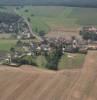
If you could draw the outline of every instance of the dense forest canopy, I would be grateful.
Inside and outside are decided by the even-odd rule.
[[[92,7],[97,7],[97,0],[2,0],[1,2],[0,0],[0,5],[58,5],[71,6],[79,6]]]

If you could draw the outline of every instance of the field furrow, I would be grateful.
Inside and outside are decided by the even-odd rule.
[[[56,71],[43,70],[37,69],[37,68],[26,65],[19,68],[13,68],[6,66],[0,66],[0,100],[97,100],[97,51],[89,51],[86,57],[85,62],[82,68],[83,69],[75,69],[65,70],[54,72]]]

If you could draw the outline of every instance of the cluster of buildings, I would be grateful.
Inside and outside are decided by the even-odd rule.
[[[30,41],[27,43],[22,43],[24,44],[20,47],[24,50],[23,55],[25,52],[25,55],[37,55],[35,56],[43,54],[48,55],[56,50],[60,50],[63,55],[65,52],[74,53],[87,53],[88,50],[97,50],[97,42],[95,41],[88,41],[81,39],[83,38],[78,38],[74,37],[68,38],[69,39],[63,37],[63,38],[61,37],[59,38],[42,38],[44,39],[40,42],[36,42]],[[17,53],[15,54],[18,54],[18,50]],[[22,56],[22,51],[21,54]]]
[[[10,23],[12,24],[6,23],[2,23],[4,22],[0,23],[0,33],[11,33],[16,31],[17,30],[17,26],[16,23]]]
[[[59,38],[44,38],[43,41],[39,42],[36,42],[30,41],[27,43],[23,42],[25,43],[21,43],[23,44],[19,46],[18,44],[16,47],[16,48],[20,48],[23,50],[21,51],[18,49],[15,50],[14,54],[15,55],[11,57],[15,57],[19,56],[21,57],[25,55],[37,55],[35,56],[40,55],[48,55],[53,52],[57,50],[60,50],[63,55],[66,51],[67,52],[74,53],[81,52],[85,53],[87,51],[86,46],[87,43],[84,41],[84,43],[80,41],[74,37],[70,38],[72,39],[66,39],[61,37]],[[83,50],[83,51],[80,50],[84,49]]]
[[[83,40],[82,38],[78,38],[78,37],[73,36],[69,38],[64,37],[60,37],[56,38],[54,37],[50,38],[52,37],[48,38],[46,37],[42,38],[42,41],[38,42],[37,42],[30,40],[28,41],[30,42],[25,42],[21,41],[19,45],[19,41],[18,43],[14,49],[15,50],[10,51],[12,52],[6,56],[7,59],[6,60],[10,59],[8,60],[11,61],[11,59],[18,58],[22,58],[24,56],[34,56],[32,55],[37,56],[42,55],[46,56],[53,53],[54,52],[59,50],[62,55],[64,55],[65,52],[74,53],[84,53],[86,54],[88,50],[97,50],[97,41],[91,41]],[[30,34],[29,30],[25,29],[25,33],[24,31],[21,35],[22,36],[25,36],[25,38],[30,38],[31,36],[31,32]],[[82,31],[83,30],[88,31],[92,31],[97,32],[97,29],[93,27],[83,27]],[[18,34],[18,39],[21,39],[21,37],[20,38]]]
[[[23,42],[22,40],[20,46],[18,41],[18,43],[14,49],[14,52],[13,50],[11,54],[10,52],[10,57],[13,58],[20,58],[27,55],[30,56],[34,55],[35,56],[43,55],[46,56],[58,50],[60,50],[60,53],[64,55],[65,52],[72,53],[84,53],[86,54],[88,50],[97,50],[97,42],[95,41],[88,41],[84,40],[81,38],[74,37],[68,38],[61,37],[57,38],[43,38],[42,41],[38,42],[33,41],[29,40],[29,42]]]
[[[85,26],[80,29],[81,31],[90,32],[95,32],[97,35],[97,28],[93,26]]]

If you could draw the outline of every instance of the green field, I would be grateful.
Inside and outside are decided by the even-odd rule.
[[[0,39],[0,51],[9,51],[11,47],[15,46],[15,45],[17,41],[18,40],[12,40]]]
[[[70,7],[59,7],[53,6],[55,7],[51,6],[33,6],[35,7],[30,6],[26,6],[26,7],[21,8],[17,10],[16,10],[18,14],[27,18],[29,17],[31,20],[32,27],[34,31],[36,30],[40,31],[41,30],[45,30],[47,32],[51,29],[55,28],[56,26],[69,27],[79,27],[83,25],[97,25],[97,9],[95,8],[80,8],[72,7],[74,8]]]
[[[38,68],[44,68],[42,69],[46,68],[46,66],[47,62],[45,57],[41,55],[39,56],[38,56],[36,61]]]
[[[79,27],[83,25],[93,25],[97,26],[97,8],[84,8],[70,7],[54,6],[25,6],[19,7],[7,6],[9,7],[0,8],[0,11],[5,11],[9,12],[16,13],[26,18],[30,18],[31,19],[31,23],[33,31],[37,31],[38,32],[42,30],[45,30],[43,31],[47,32],[52,29],[58,27],[56,26],[68,27],[72,28],[75,27]]]
[[[84,64],[85,58],[86,55],[84,54],[75,54],[65,53],[61,58],[58,63],[57,67],[59,70],[64,69],[77,69],[82,68],[83,64]],[[37,59],[36,63],[37,63],[38,68],[44,68],[42,69],[46,68],[47,62],[44,56],[38,56]],[[68,56],[73,56],[71,58]]]
[[[85,58],[86,55],[82,54],[75,54],[65,53],[62,57],[59,62],[58,68],[61,69],[68,69],[81,68],[84,62]]]

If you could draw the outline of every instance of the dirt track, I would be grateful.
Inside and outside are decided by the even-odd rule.
[[[23,66],[20,68],[14,68],[1,66],[0,69],[0,100],[97,100],[97,95],[96,97],[97,91],[97,52],[95,51],[89,51],[88,55],[87,55],[85,63],[82,69],[78,70],[67,70],[55,72],[53,71],[42,70],[34,68]]]

